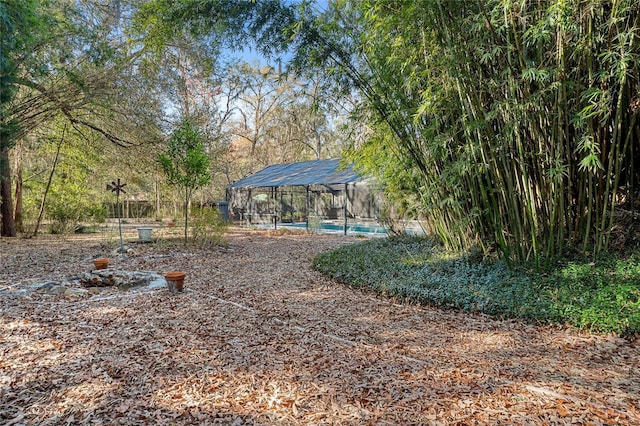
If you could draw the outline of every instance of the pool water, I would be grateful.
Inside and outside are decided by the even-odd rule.
[[[359,224],[347,224],[347,233],[364,234],[375,234],[383,236],[388,235],[387,229],[382,226]],[[331,222],[322,222],[318,224],[318,228],[320,231],[339,232],[344,232],[344,225],[342,224]],[[308,225],[304,222],[300,223],[288,224],[279,224],[278,227],[289,227],[306,229]]]

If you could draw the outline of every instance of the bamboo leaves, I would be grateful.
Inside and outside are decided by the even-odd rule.
[[[458,2],[432,2],[385,7],[384,2],[369,1],[361,48],[379,81],[369,83],[388,112],[384,118],[401,152],[413,159],[420,172],[422,209],[417,208],[446,243],[463,248],[475,243],[477,237],[494,240],[505,256],[521,262],[532,258],[539,264],[558,256],[567,244],[583,243],[583,249],[604,250],[613,222],[617,188],[624,177],[626,184],[638,191],[637,156],[633,154],[632,141],[639,137],[632,130],[637,114],[630,114],[629,102],[638,89],[636,77],[640,71],[637,25],[640,10],[627,0],[611,4],[593,1],[581,2],[568,0],[543,3],[498,1]],[[410,111],[412,132],[403,131]]]
[[[583,172],[595,173],[598,170],[604,170],[604,166],[600,160],[600,147],[595,142],[592,136],[588,135],[584,135],[582,139],[578,143],[576,150],[576,153],[585,155],[580,161],[579,166],[579,170]]]

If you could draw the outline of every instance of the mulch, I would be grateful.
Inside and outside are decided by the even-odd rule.
[[[637,344],[611,335],[595,335],[565,327],[540,326],[400,303],[336,283],[311,269],[311,258],[323,251],[360,241],[352,237],[279,233],[231,228],[225,246],[210,247],[184,246],[160,239],[154,244],[131,244],[133,253],[114,255],[115,243],[99,235],[0,240],[0,425],[118,424],[127,425],[213,424],[246,425],[376,425],[573,424],[640,424],[640,349]],[[165,288],[120,290],[115,288],[88,295],[53,295],[42,291],[18,292],[37,282],[64,280],[90,270],[92,257],[109,255],[111,266],[124,270],[186,271],[185,291],[175,295]]]

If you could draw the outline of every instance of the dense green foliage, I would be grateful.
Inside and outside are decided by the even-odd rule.
[[[26,62],[32,53],[32,48],[37,40],[36,34],[42,29],[44,19],[36,11],[37,2],[33,0],[1,0],[0,5],[0,236],[16,236],[16,227],[13,218],[13,208],[11,188],[10,148],[15,144],[15,138],[23,124],[12,112],[10,106],[18,91],[19,72],[21,63]]]
[[[9,104],[16,94],[18,89],[19,70],[22,62],[26,62],[32,53],[33,44],[37,42],[37,34],[42,29],[44,18],[37,12],[37,0],[1,0],[0,5],[0,149],[13,144],[13,134],[17,132],[19,124],[11,115],[9,108]]]
[[[640,257],[636,256],[628,259],[605,258],[594,262],[573,262],[560,264],[547,274],[539,274],[524,270],[511,270],[501,261],[488,261],[477,254],[452,254],[428,238],[404,237],[371,240],[347,246],[320,255],[313,260],[314,268],[344,283],[413,302],[474,312],[480,312],[502,318],[517,318],[545,323],[565,323],[599,332],[615,332],[625,335],[640,333]]]
[[[107,213],[104,202],[113,194],[104,191],[103,182],[96,180],[95,173],[103,167],[99,150],[86,146],[80,135],[65,134],[64,143],[50,138],[40,141],[36,152],[38,160],[30,165],[30,179],[24,182],[24,213],[27,218],[25,231],[30,235],[35,235],[34,223],[41,208],[45,214],[43,218],[49,223],[49,231],[53,233],[63,233],[71,231],[84,222],[99,223],[104,221]]]
[[[133,39],[125,37],[125,28],[136,2],[120,1],[105,4],[93,1],[71,2],[64,0],[0,0],[0,186],[2,235],[14,236],[23,230],[20,220],[28,220],[21,204],[23,195],[25,205],[36,200],[27,199],[36,192],[20,193],[24,178],[29,180],[33,170],[30,163],[37,162],[38,143],[52,138],[58,140],[65,135],[61,131],[63,122],[87,146],[87,150],[99,148],[105,151],[112,145],[126,147],[158,140],[160,131],[158,127],[160,104],[157,99],[156,82],[144,73],[144,68],[140,66],[141,49]],[[45,205],[49,213],[55,199]],[[78,168],[89,167],[89,164],[76,164]],[[98,188],[104,188],[105,177]],[[15,196],[15,211],[12,200]],[[61,194],[68,194],[64,188]]]
[[[541,277],[537,280],[545,284],[546,293],[552,302],[554,319],[566,321],[579,327],[588,328],[604,331],[615,331],[625,334],[640,333],[640,256],[636,255],[628,258],[603,257],[595,262],[568,262],[555,269],[554,273],[547,277]]]
[[[129,145],[145,135],[155,137],[157,133],[153,127],[158,104],[148,80],[143,79],[138,59],[142,55],[132,39],[125,39],[124,30],[127,15],[131,13],[129,2],[115,2],[106,6],[95,2],[70,2],[63,0],[31,1],[11,1],[2,2],[9,11],[18,11],[28,15],[7,31],[11,40],[4,45],[2,63],[8,58],[10,76],[3,76],[3,91],[7,86],[4,81],[8,78],[14,96],[3,103],[5,115],[3,119],[18,122],[20,131],[12,134],[13,142],[57,119],[63,119],[88,136],[93,132],[118,145]]]
[[[228,223],[224,219],[217,208],[208,208],[193,209],[191,213],[192,219],[191,221],[192,225],[191,231],[194,242],[202,247],[219,245],[223,243],[223,237],[228,227]]]

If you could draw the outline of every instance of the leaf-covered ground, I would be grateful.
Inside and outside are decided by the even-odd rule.
[[[311,269],[311,259],[319,252],[355,241],[345,237],[310,235],[270,235],[264,232],[232,229],[228,248],[202,249],[161,244],[132,244],[135,253],[111,258],[111,266],[124,270],[187,271],[184,294],[170,294],[167,289],[120,291],[112,288],[95,295],[61,296],[39,291],[21,295],[13,291],[38,282],[65,279],[89,270],[92,256],[108,254],[111,249],[100,243],[100,237],[83,236],[0,241],[0,425],[115,424],[229,424],[233,425],[412,424],[640,424],[640,349],[637,344],[609,336],[596,336],[563,328],[541,327],[416,306],[403,305],[334,283]]]

